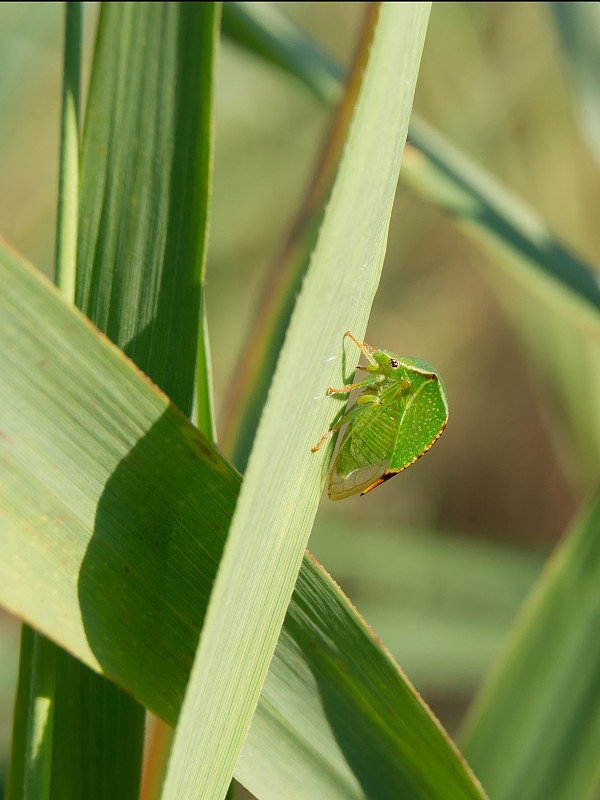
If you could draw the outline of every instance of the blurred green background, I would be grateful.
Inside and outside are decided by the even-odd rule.
[[[366,337],[368,343],[432,362],[444,377],[450,400],[450,425],[434,449],[406,472],[366,496],[335,503],[323,499],[309,547],[347,593],[445,724],[453,731],[483,674],[495,657],[525,595],[547,556],[594,483],[598,462],[597,386],[597,348],[505,278],[497,260],[467,239],[450,218],[399,185],[384,271]],[[441,3],[433,6],[414,109],[485,169],[499,178],[540,213],[557,236],[592,265],[600,251],[597,167],[578,128],[563,54],[549,5],[540,3]],[[332,116],[300,84],[224,40],[218,60],[214,189],[207,276],[207,300],[218,420],[248,332],[260,312],[263,286],[296,218]],[[56,204],[63,6],[59,4],[0,4],[0,234],[48,275],[52,269]],[[365,3],[278,3],[344,65],[350,64],[364,18]],[[18,622],[4,614],[0,619],[0,763],[6,764],[18,653]],[[88,74],[97,7],[86,3],[84,81]],[[324,314],[336,298],[323,298]]]

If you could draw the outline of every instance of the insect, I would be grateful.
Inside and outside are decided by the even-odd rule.
[[[355,403],[329,430],[311,451],[318,451],[333,433],[348,423],[348,427],[330,468],[328,479],[328,494],[331,500],[340,500],[359,492],[365,494],[413,463],[429,449],[442,434],[448,419],[447,395],[441,379],[431,366],[422,360],[399,356],[385,350],[379,350],[359,341],[348,331],[343,335],[352,339],[370,362],[366,367],[357,367],[370,374],[365,380],[336,389],[330,387],[327,394],[347,393],[355,389],[363,389]]]

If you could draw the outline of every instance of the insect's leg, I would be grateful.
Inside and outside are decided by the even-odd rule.
[[[312,452],[320,450],[324,443],[331,437],[333,433],[337,431],[349,421],[360,414],[364,409],[359,406],[355,405],[335,424],[330,428],[320,441],[319,444],[311,448]]]
[[[372,374],[363,381],[348,385],[339,389],[334,389],[333,387],[329,387],[327,394],[330,395],[334,393],[346,393],[358,388],[364,387],[379,383],[383,380],[383,375]]]
[[[349,330],[344,335],[344,337],[350,337],[354,342],[364,354],[371,363],[371,364],[376,365],[377,363],[375,359],[370,355],[376,350],[374,348],[364,342],[359,342],[353,335]]]
[[[375,395],[363,394],[356,399],[356,405],[376,405],[381,403],[379,396]]]

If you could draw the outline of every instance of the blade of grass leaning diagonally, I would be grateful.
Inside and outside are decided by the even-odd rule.
[[[124,355],[59,296],[46,281],[4,246],[0,246],[0,276],[4,289],[0,301],[0,361],[4,384],[0,399],[0,474],[3,488],[0,575],[0,602],[99,672],[104,673],[171,724],[175,722],[214,575],[241,481],[217,450],[153,384]]]
[[[0,535],[0,602],[92,667],[110,677],[172,726],[176,720],[241,479],[208,441],[113,347],[57,296],[44,280],[0,243],[0,342],[0,371],[4,377],[0,401],[0,482],[4,489]],[[484,796],[450,742],[387,653],[323,570],[306,556],[256,714],[236,768],[236,777],[260,798],[356,800],[369,796],[412,799],[479,798]]]
[[[319,498],[324,472],[322,456],[315,458],[310,449],[332,413],[318,397],[320,380],[326,386],[346,377],[344,360],[331,361],[347,326],[362,335],[383,262],[387,232],[429,10],[424,4],[383,4],[353,124],[314,255],[293,316],[263,415],[215,584],[175,736],[163,792],[164,799],[203,796],[218,797],[224,794],[250,723],[289,602]],[[324,298],[332,298],[324,315]],[[311,333],[320,330],[318,341]]]
[[[600,778],[600,600],[600,492],[599,488],[585,507],[566,538],[554,554],[522,610],[504,653],[484,685],[467,721],[464,739],[465,750],[484,781],[491,797],[501,800],[518,797],[523,800],[570,800],[596,797]]]
[[[48,639],[24,625],[22,634],[8,791],[12,800],[22,797],[40,799],[46,797],[77,798],[84,796],[90,798],[136,797],[139,791],[144,725],[144,711],[133,699]],[[56,282],[65,298],[70,302],[74,300],[79,178],[79,116],[82,10],[80,3],[66,3],[65,8],[65,30],[58,203],[55,261]]]
[[[554,238],[537,213],[495,178],[478,166],[414,113],[411,120],[405,157],[400,179],[416,193],[454,216],[468,234],[502,256],[496,263],[527,289],[551,304],[561,315],[565,315],[576,325],[596,336],[600,334],[600,281],[593,270]],[[327,70],[330,59],[319,49],[305,32],[303,48],[319,61],[320,71],[295,71],[291,48],[284,38],[273,45],[269,30],[274,25],[262,22],[262,4],[243,4],[228,1],[224,18],[224,33],[262,58],[269,45],[274,49],[269,54],[270,63],[285,65],[285,71],[292,74],[321,100],[323,91],[318,83],[320,72]],[[233,17],[251,15],[253,37],[241,36],[244,29],[241,24],[234,26],[228,21]],[[328,80],[335,78],[340,70],[333,67]],[[302,36],[296,27],[293,39]],[[256,39],[260,40],[260,48],[253,45]]]

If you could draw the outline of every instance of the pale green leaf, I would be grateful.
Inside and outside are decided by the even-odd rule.
[[[32,270],[3,247],[0,251],[0,278],[4,288],[0,302],[0,364],[4,387],[0,397],[0,471],[2,487],[0,602],[98,671],[104,673],[169,722],[175,722],[214,575],[241,480],[209,441],[193,427],[175,406],[113,345],[61,298]]]

